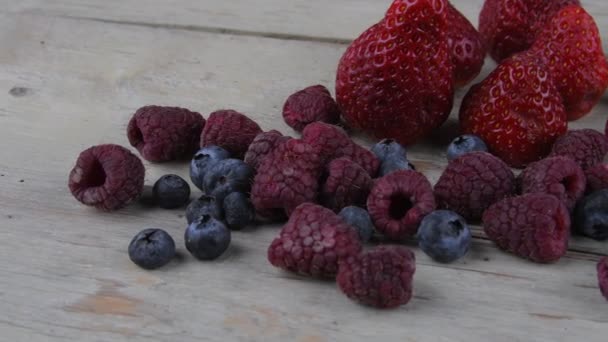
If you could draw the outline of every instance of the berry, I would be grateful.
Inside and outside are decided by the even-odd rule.
[[[484,230],[489,239],[495,242],[498,247],[521,257],[537,262],[544,263],[556,261],[566,253],[570,234],[570,215],[568,210],[562,202],[554,196],[536,193],[506,199],[491,206],[483,215],[483,222]]]
[[[341,263],[337,279],[338,285],[344,294],[362,304],[380,308],[394,308],[408,303],[412,296],[413,284],[413,276],[415,272],[415,254],[408,249],[400,246],[380,246],[365,252],[352,256]]]
[[[586,115],[599,101],[608,86],[608,62],[604,54],[598,29],[592,17],[582,8],[576,4],[563,8],[545,25],[538,35],[530,51],[538,57],[547,67],[562,97],[566,111],[569,120],[576,120]]]
[[[470,221],[476,221],[480,219],[484,211],[491,205],[516,193],[515,176],[509,167],[499,159],[486,152],[470,152],[450,162],[441,176],[434,189],[437,202],[439,207],[454,211]]]
[[[198,139],[205,124],[205,119],[198,113],[184,108],[174,107],[146,106],[137,110],[128,124],[127,133],[130,144],[138,150],[144,159],[153,162],[163,162],[189,158],[197,150]]]
[[[229,246],[231,241],[231,232],[222,222],[208,215],[203,215],[189,225],[186,229],[184,239],[187,250],[195,257],[200,260],[212,260],[217,258],[225,252]]]
[[[172,209],[181,207],[188,203],[190,196],[190,186],[184,179],[174,174],[162,176],[154,185],[153,190],[153,194],[155,201],[159,207],[166,209]]]
[[[457,260],[464,256],[468,251],[470,247],[472,237],[471,232],[465,220],[459,215],[451,211],[441,210],[433,212],[425,217],[422,222],[418,231],[417,237],[419,246],[425,253],[438,262],[449,263]]]
[[[251,192],[251,199],[258,214],[267,213],[272,209],[284,209],[288,215],[293,210],[302,203],[316,201],[318,195],[319,183],[324,161],[316,148],[300,140],[292,139],[280,144],[260,165],[254,180]]]
[[[585,175],[587,179],[587,192],[592,192],[605,189],[608,189],[608,164],[598,164],[595,166],[590,168],[585,171]]]
[[[339,127],[323,123],[317,122],[306,126],[302,134],[302,140],[307,143],[320,150],[321,156],[327,163],[334,159],[342,157],[347,157],[367,171],[371,177],[375,176],[378,170],[380,162],[372,152],[360,146],[350,139],[350,137]]]
[[[557,138],[565,133],[567,129],[566,113],[560,96],[545,67],[538,63],[534,57],[528,54],[520,54],[504,61],[481,83],[472,87],[464,98],[460,111],[460,123],[464,133],[477,135],[486,143],[492,153],[502,159],[512,167],[523,167],[546,156]]]
[[[414,165],[410,163],[407,159],[403,159],[396,157],[394,158],[385,160],[381,164],[380,170],[378,176],[383,177],[391,173],[402,170],[410,170],[415,171],[416,169]]]
[[[339,158],[334,160],[327,165],[327,175],[326,180],[322,183],[320,195],[320,201],[324,206],[337,212],[350,205],[360,206],[364,206],[373,182],[371,178],[367,172],[348,158]]]
[[[108,144],[95,146],[81,152],[69,176],[69,187],[72,194],[77,200],[86,205],[95,207],[105,211],[113,211],[124,207],[139,197],[143,191],[145,169],[140,159],[127,149],[118,145]]]
[[[315,85],[299,91],[291,95],[286,101],[283,108],[283,118],[288,125],[297,131],[301,132],[306,125],[315,122],[323,122],[331,124],[337,124],[340,119],[340,111],[336,103],[327,88],[321,85]]]
[[[405,145],[411,144],[426,136],[446,121],[452,108],[454,92],[454,69],[451,59],[451,51],[448,42],[447,0],[394,0],[382,20],[368,29],[351,44],[339,62],[336,83],[336,97],[344,118],[350,127],[360,130],[379,138],[392,138]]]
[[[382,162],[390,158],[407,159],[407,152],[405,148],[400,144],[396,141],[392,139],[383,139],[371,148],[371,152],[375,154],[378,159]]]
[[[608,300],[608,257],[603,257],[598,263],[597,268],[599,287],[603,296]]]
[[[483,152],[487,152],[488,150],[487,146],[484,141],[480,138],[474,135],[462,135],[453,140],[448,147],[447,152],[447,159],[451,161],[467,153],[479,151]]]
[[[370,216],[366,210],[359,207],[353,206],[349,206],[344,208],[340,211],[339,215],[343,220],[357,231],[361,242],[368,242],[373,235],[375,229]]]
[[[238,192],[234,192],[225,197],[223,207],[225,214],[225,221],[229,228],[237,230],[244,228],[253,222],[255,218],[255,211],[249,199],[245,194]]]
[[[556,156],[565,156],[573,159],[585,170],[590,168],[602,162],[608,151],[608,139],[599,132],[592,129],[583,129],[581,130],[572,130],[558,139],[553,146],[551,155]]]
[[[222,204],[217,201],[215,197],[206,195],[202,195],[202,196],[194,200],[190,203],[186,209],[186,217],[188,224],[190,224],[199,218],[204,215],[208,215],[218,220],[222,220],[224,216],[222,206]]]
[[[173,238],[165,231],[161,229],[145,229],[137,234],[130,243],[128,249],[129,257],[134,263],[142,268],[151,270],[159,268],[165,265],[171,261],[175,255],[175,244]]]
[[[212,166],[205,175],[203,182],[204,191],[208,194],[215,197],[221,204],[226,196],[233,192],[239,192],[248,193],[250,190],[255,171],[248,165],[241,160],[237,159],[225,159]]]
[[[531,47],[540,31],[555,14],[562,8],[571,4],[579,4],[579,0],[537,0],[533,1],[523,0],[486,0],[479,16],[479,31],[492,57],[499,62],[516,53],[527,50]]]
[[[451,51],[451,59],[454,66],[454,71],[455,85],[459,87],[464,86],[475,78],[480,72],[484,63],[486,53],[481,36],[469,20],[460,13],[452,4],[448,2],[447,18],[448,28],[447,35],[449,47]]]
[[[217,146],[210,146],[200,149],[194,156],[190,165],[190,176],[192,183],[201,190],[203,189],[203,179],[208,169],[219,161],[230,158],[230,154],[222,148]]]
[[[232,110],[221,110],[210,114],[200,139],[200,146],[203,147],[214,145],[222,147],[226,150],[235,158],[242,159],[249,146],[256,136],[262,132],[261,128],[252,120],[243,114]]]
[[[563,201],[569,210],[573,210],[576,203],[585,193],[586,185],[586,180],[583,170],[571,158],[559,156],[547,158],[529,165],[522,173],[522,193],[544,193],[552,195]]]
[[[279,132],[275,130],[262,133],[257,135],[256,137],[250,145],[244,157],[244,161],[253,168],[257,170],[259,166],[266,157],[281,143],[287,140],[291,139],[291,137],[284,136]]]
[[[377,180],[373,186],[367,201],[367,207],[377,230],[390,239],[398,240],[415,235],[419,225],[423,218],[436,208],[435,200],[432,187],[428,180],[421,173],[406,170],[392,173]]]
[[[317,277],[333,277],[337,273],[339,261],[359,253],[362,248],[356,231],[330,210],[311,203],[305,203],[297,207],[281,231],[279,237],[275,238],[268,249],[268,260],[274,266],[292,272]]]
[[[579,202],[575,210],[574,219],[574,227],[576,231],[583,235],[599,241],[608,240],[608,190],[605,189],[592,193]]]

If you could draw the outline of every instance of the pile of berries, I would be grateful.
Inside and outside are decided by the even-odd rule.
[[[260,221],[287,221],[268,249],[268,261],[276,267],[305,276],[335,279],[346,296],[362,304],[389,309],[408,303],[412,296],[416,256],[399,242],[415,238],[421,250],[437,262],[450,263],[464,257],[473,240],[469,223],[482,223],[486,236],[501,249],[538,263],[555,262],[566,254],[571,230],[596,240],[608,240],[608,166],[602,163],[608,151],[608,139],[602,133],[589,129],[567,131],[567,121],[588,113],[608,84],[608,68],[597,57],[603,54],[593,19],[579,6],[543,7],[536,23],[517,23],[507,15],[506,1],[487,0],[482,13],[481,36],[453,6],[441,0],[447,6],[433,6],[429,0],[394,1],[383,20],[354,41],[339,64],[336,102],[325,87],[318,85],[298,91],[288,98],[282,111],[285,122],[302,136],[296,139],[274,130],[266,132],[248,116],[233,110],[217,110],[205,120],[201,114],[177,107],[146,106],[136,111],[128,126],[127,137],[143,158],[153,163],[190,159],[190,181],[201,193],[192,202],[190,183],[176,175],[164,175],[153,186],[153,197],[158,206],[165,209],[186,208],[185,248],[199,260],[214,260],[230,247],[232,230],[242,229]],[[119,145],[98,145],[82,152],[69,176],[69,188],[78,201],[105,211],[117,210],[138,199],[143,191],[145,169],[139,157]],[[404,144],[412,143],[443,123],[452,105],[454,82],[461,87],[479,74],[485,53],[484,46],[489,46],[493,58],[504,60],[484,82],[472,87],[461,108],[461,125],[465,133],[447,147],[448,164],[435,186],[409,161]],[[176,250],[174,239],[163,229],[146,229],[135,235],[128,249],[131,260],[142,268],[155,269],[172,261]],[[352,127],[369,132],[382,139],[369,150],[355,143],[339,125],[342,117]],[[410,29],[421,22],[433,22],[417,32],[416,43],[435,49],[423,58],[404,53],[413,42]],[[531,37],[509,46],[504,38],[505,31],[525,24]],[[411,63],[415,60],[422,75],[396,75],[390,62]],[[557,40],[556,34],[584,39],[592,46],[583,54],[573,46],[572,39]],[[385,36],[386,49],[370,49],[372,56],[356,53]],[[606,260],[597,265],[602,290],[606,295]],[[551,58],[562,58],[576,70],[554,66]],[[517,177],[510,167],[526,167]],[[400,95],[405,89],[416,89],[406,97]],[[368,246],[388,241],[392,245]]]

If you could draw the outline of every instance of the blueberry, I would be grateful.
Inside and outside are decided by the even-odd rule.
[[[197,199],[193,200],[186,209],[186,218],[189,225],[191,223],[200,217],[204,215],[208,215],[219,220],[223,219],[223,213],[221,204],[217,202],[216,198],[212,196],[204,195]]]
[[[241,160],[235,159],[226,159],[219,162],[210,168],[206,174],[203,181],[203,187],[206,193],[215,197],[221,204],[226,196],[233,192],[238,192],[249,193],[254,173],[253,168]]]
[[[405,148],[399,143],[392,139],[383,139],[372,147],[371,151],[376,155],[381,162],[385,160],[390,156],[398,157],[398,159],[407,159],[407,153]]]
[[[130,259],[137,265],[145,269],[155,269],[163,266],[172,260],[175,254],[175,244],[173,239],[166,231],[159,229],[145,229],[136,235],[129,244],[128,251]]]
[[[380,166],[379,177],[385,176],[393,172],[401,170],[411,170],[415,171],[416,170],[414,165],[410,163],[407,159],[404,159],[396,157],[389,157],[389,159],[382,161]]]
[[[576,231],[583,235],[599,241],[608,239],[608,189],[605,189],[594,192],[587,196],[578,203],[575,210],[574,219],[574,226]]]
[[[371,238],[373,234],[375,229],[370,216],[368,212],[364,209],[354,206],[351,206],[343,208],[338,215],[347,223],[356,229],[362,242],[368,242]]]
[[[155,201],[161,208],[168,209],[172,209],[181,207],[187,203],[188,203],[190,196],[190,186],[184,179],[177,175],[170,174],[162,176],[154,185],[153,190],[153,196]]]
[[[193,184],[202,190],[204,177],[208,169],[219,161],[230,158],[229,152],[222,148],[217,146],[209,146],[201,149],[194,155],[190,165],[190,177]]]
[[[237,230],[241,229],[252,223],[255,218],[255,211],[251,202],[245,194],[237,192],[233,192],[224,198],[223,207],[225,215],[225,221],[229,228]]]
[[[487,152],[488,150],[487,146],[482,139],[475,135],[463,135],[453,140],[449,146],[447,152],[447,157],[449,161],[450,161],[468,153],[478,151]]]
[[[223,254],[229,246],[231,239],[231,232],[222,222],[208,215],[203,215],[188,226],[185,232],[184,238],[186,247],[189,252],[198,259],[203,260],[212,260],[217,258]]]
[[[417,235],[419,247],[428,255],[436,261],[446,263],[452,262],[460,258],[466,254],[470,247],[472,236],[469,228],[465,220],[459,215],[451,211],[443,210],[439,210],[431,213],[424,218],[419,228]]]

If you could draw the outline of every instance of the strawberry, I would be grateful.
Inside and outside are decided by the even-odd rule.
[[[498,62],[516,53],[524,51],[531,47],[540,31],[545,25],[560,9],[572,4],[580,4],[579,0],[486,0],[479,17],[479,31],[492,57]]]
[[[592,17],[580,6],[572,5],[561,9],[547,24],[541,31],[531,49],[546,65],[563,99],[569,120],[576,120],[590,112],[600,99],[608,84],[608,63],[604,54],[598,29]]]
[[[484,63],[486,52],[480,34],[470,22],[450,3],[448,3],[447,19],[448,25],[448,43],[451,50],[452,61],[454,65],[454,71],[455,85],[458,87],[464,86],[475,78],[479,74]]]
[[[526,52],[505,60],[481,83],[473,86],[465,97],[460,112],[460,122],[464,132],[478,135],[485,141],[492,153],[499,157],[512,167],[523,167],[546,156],[550,151],[555,140],[567,131],[566,113],[559,93],[544,65],[531,54]]]
[[[395,0],[382,20],[367,30],[349,46],[339,63],[336,84],[337,101],[348,124],[352,127],[366,132],[380,138],[392,138],[403,144],[410,144],[425,136],[431,131],[445,122],[452,108],[454,91],[453,70],[447,36],[447,0]]]

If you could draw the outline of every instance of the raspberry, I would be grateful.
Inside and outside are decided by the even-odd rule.
[[[204,119],[201,114],[183,108],[175,107],[146,106],[137,110],[128,124],[127,133],[130,144],[138,150],[144,159],[153,162],[163,162],[191,158],[198,148],[198,140],[205,123]]]
[[[554,145],[551,154],[553,156],[559,155],[569,157],[573,159],[585,170],[596,165],[602,161],[608,152],[608,140],[606,136],[595,130],[591,129],[583,129],[581,130],[572,130],[557,140]]]
[[[283,108],[283,116],[286,123],[300,133],[308,124],[315,122],[323,122],[331,124],[335,124],[339,122],[340,116],[340,111],[337,104],[326,87],[319,85],[315,85],[299,91],[291,95],[286,101]]]
[[[382,233],[387,237],[394,240],[398,240],[412,236],[416,233],[420,223],[425,216],[435,210],[436,206],[432,187],[428,180],[422,174],[415,171],[405,170],[394,172],[377,180],[373,186],[367,201],[368,210],[378,231]]]
[[[608,257],[603,257],[599,262],[597,266],[598,279],[599,285],[601,292],[606,299],[608,300]]]
[[[321,203],[326,207],[338,212],[345,207],[353,205],[363,207],[365,203],[373,182],[371,178],[367,172],[348,158],[338,158],[329,163],[327,167],[327,178],[322,186],[320,195]]]
[[[306,202],[314,202],[318,194],[318,181],[321,175],[323,164],[318,151],[312,146],[300,140],[292,139],[280,144],[260,165],[252,186],[251,197],[255,210],[264,213],[268,213],[270,209],[284,209],[288,214],[299,205]]]
[[[210,115],[200,137],[200,146],[203,147],[214,145],[221,147],[230,152],[232,157],[242,159],[248,148],[256,136],[262,132],[261,128],[252,120],[243,114],[233,110],[221,110],[215,112]]]
[[[605,189],[608,189],[608,164],[599,164],[595,166],[590,168],[585,171],[585,175],[587,179],[587,192],[592,192]]]
[[[552,157],[530,164],[522,173],[522,194],[531,193],[544,193],[552,195],[563,201],[569,210],[573,210],[576,203],[585,194],[586,184],[586,180],[583,170],[570,157],[557,156],[559,157]]]
[[[509,167],[501,160],[486,152],[472,152],[461,156],[450,162],[434,188],[436,199],[439,206],[456,212],[468,220],[475,221],[481,219],[483,212],[491,205],[514,194],[516,190],[515,176]]]
[[[145,169],[140,159],[127,149],[118,145],[108,144],[95,146],[81,152],[69,176],[69,187],[71,192],[76,199],[86,205],[92,206],[105,211],[113,211],[124,207],[140,196],[143,190]]]
[[[551,195],[536,193],[506,199],[491,206],[483,215],[483,224],[486,235],[502,249],[533,261],[543,263],[555,261],[564,255],[567,250],[571,224],[569,212],[562,201]]]
[[[277,238],[271,244],[268,249],[268,261],[276,267],[297,273],[317,277],[333,277],[337,273],[339,261],[359,253],[361,249],[358,233],[347,224],[338,216],[330,210],[311,203],[306,203],[297,207]]]
[[[405,247],[397,246],[380,246],[371,250],[352,256],[340,263],[339,271],[337,277],[337,282],[342,292],[350,298],[363,304],[379,308],[393,308],[408,303],[412,296],[413,284],[413,276],[415,272],[415,254]]]
[[[269,155],[274,149],[278,145],[282,142],[292,138],[284,136],[279,132],[275,130],[271,130],[271,131],[258,134],[249,146],[247,151],[244,157],[244,161],[253,168],[257,169],[265,157]]]
[[[307,125],[302,134],[302,140],[314,146],[318,147],[321,151],[322,156],[326,159],[326,162],[342,157],[346,157],[363,167],[373,178],[378,170],[380,163],[377,157],[370,151],[358,145],[350,139],[350,137],[339,127],[323,123],[318,122]]]

